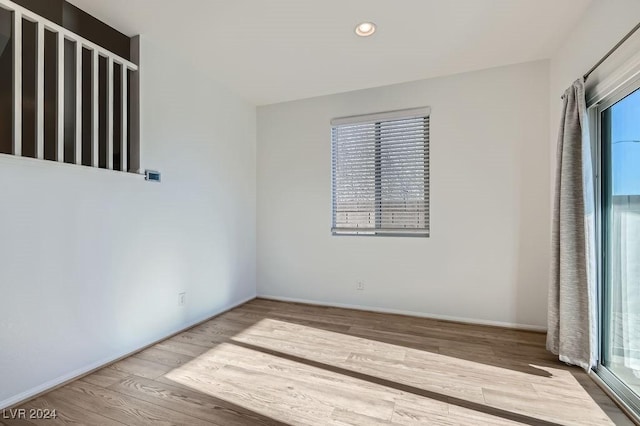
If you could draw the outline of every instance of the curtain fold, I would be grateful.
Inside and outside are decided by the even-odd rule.
[[[549,289],[547,349],[559,356],[560,361],[590,369],[596,362],[596,345],[595,230],[595,205],[592,154],[588,132],[584,82],[581,78],[565,91],[563,98],[563,107],[558,140],[554,211],[553,216],[551,281]]]

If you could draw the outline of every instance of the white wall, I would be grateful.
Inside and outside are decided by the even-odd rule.
[[[549,173],[549,66],[546,60],[477,72],[266,106],[258,108],[258,295],[405,311],[426,315],[450,317],[482,322],[545,327],[549,253]],[[331,236],[330,145],[329,120],[336,117],[421,106],[431,106],[431,238],[419,238]],[[366,291],[355,291],[356,281],[364,281]]]
[[[0,158],[0,259],[0,408],[88,369],[111,360],[255,295],[255,108],[212,82],[210,78],[150,39],[143,39],[142,51],[143,107],[143,166],[162,171],[162,184],[146,183],[143,178],[94,169],[53,164],[4,157]],[[186,307],[178,307],[178,292],[186,291]]]

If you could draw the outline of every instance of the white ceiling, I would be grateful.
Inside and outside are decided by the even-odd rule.
[[[201,67],[222,83],[256,105],[260,105],[421,79],[540,59],[549,58],[578,21],[591,0],[108,0],[70,0],[76,5],[128,35],[142,34],[181,53],[185,61]],[[370,38],[358,38],[353,32],[355,24],[368,19],[378,25],[378,32]]]

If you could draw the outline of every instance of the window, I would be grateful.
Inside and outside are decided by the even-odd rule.
[[[394,235],[429,236],[429,108],[414,109],[336,119],[332,120],[332,234],[337,235]]]

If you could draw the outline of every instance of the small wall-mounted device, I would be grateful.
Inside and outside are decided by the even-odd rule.
[[[145,170],[145,180],[155,182],[161,182],[161,176],[160,172],[152,170]]]

